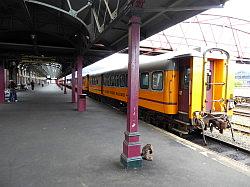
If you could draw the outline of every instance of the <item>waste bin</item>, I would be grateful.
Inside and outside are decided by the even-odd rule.
[[[78,111],[81,112],[86,111],[86,98],[87,94],[80,94],[79,96],[78,107]]]

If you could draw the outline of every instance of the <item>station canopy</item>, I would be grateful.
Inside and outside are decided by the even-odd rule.
[[[224,49],[228,51],[232,59],[236,59],[238,63],[246,64],[250,64],[250,14],[244,0],[231,0],[225,4],[225,8],[214,9],[208,10],[181,22],[150,37],[140,42],[140,48],[141,60],[144,61],[152,56],[170,52],[172,51],[201,50],[215,47]],[[115,54],[96,63],[88,67],[83,69],[83,74],[93,74],[126,67],[127,65],[128,57],[124,54]],[[244,65],[240,66],[238,65],[234,68],[238,71],[249,67]],[[128,49],[123,49],[121,53],[127,53]]]
[[[225,4],[227,5],[222,9],[212,9],[197,15],[152,36],[145,40],[140,43],[142,54],[152,55],[166,52],[170,51],[174,51],[182,49],[197,49],[218,47],[227,50],[230,54],[232,59],[236,59],[240,62],[245,63],[249,63],[250,59],[250,14],[245,1],[243,0],[232,0]],[[147,50],[150,48],[152,50]]]
[[[211,8],[221,8],[227,0],[129,0],[0,0],[0,18],[1,22],[0,31],[0,57],[8,61],[20,61],[23,55],[31,55],[49,57],[55,58],[57,62],[61,64],[64,74],[69,72],[76,55],[80,53],[85,55],[85,65],[91,64],[101,59],[127,47],[128,41],[128,25],[129,15],[132,5],[144,1],[144,5],[141,11],[141,41],[155,34],[180,22]]]

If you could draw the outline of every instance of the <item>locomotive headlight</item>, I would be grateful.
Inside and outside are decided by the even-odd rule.
[[[227,106],[228,110],[231,110],[236,107],[235,106],[234,100],[230,99],[228,100],[227,101]]]

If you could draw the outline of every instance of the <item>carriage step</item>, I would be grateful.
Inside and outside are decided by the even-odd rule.
[[[188,126],[192,125],[190,123],[179,120],[175,119],[174,121],[178,123],[180,123]]]

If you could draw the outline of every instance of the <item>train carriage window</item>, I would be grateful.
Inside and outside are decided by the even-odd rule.
[[[106,75],[106,86],[109,86],[109,75]]]
[[[140,88],[143,89],[148,89],[149,87],[149,73],[141,73],[140,78]]]
[[[119,87],[120,83],[119,75],[116,75],[115,78],[116,79],[115,82],[116,83],[115,86],[118,87]]]
[[[205,64],[205,68],[206,80],[206,90],[209,91],[211,89],[212,85],[211,86],[212,78],[212,73],[211,66],[211,62],[209,62]]]
[[[108,86],[111,86],[111,75],[109,75],[108,78],[109,79]]]
[[[110,86],[110,75],[108,75],[107,78],[107,86]]]
[[[163,88],[163,73],[161,72],[153,72],[152,77],[152,89],[155,90],[162,90]]]
[[[111,75],[111,86],[114,86],[115,84],[115,76],[113,75]]]
[[[102,85],[105,86],[106,86],[106,76],[104,74],[103,77],[102,82],[103,80]]]
[[[109,75],[109,86],[111,86],[111,75]]]
[[[109,86],[109,75],[106,75],[106,84],[105,82],[106,86]]]
[[[190,68],[186,68],[184,72],[184,76],[183,79],[184,77],[183,84],[183,88],[185,89],[189,89],[190,74]]]
[[[116,81],[115,76],[114,74],[112,77],[112,86],[115,86],[116,85]]]
[[[111,86],[111,75],[109,75],[108,78],[108,86]]]
[[[116,86],[116,77],[117,76],[113,75],[113,86]]]
[[[125,87],[128,87],[128,74],[125,74]]]
[[[122,74],[120,76],[120,87],[124,87],[125,85],[125,76],[126,75]]]
[[[206,88],[208,92],[211,88],[212,75],[211,70],[208,70],[207,75],[207,87]]]
[[[105,75],[105,86],[108,86],[108,75]]]

